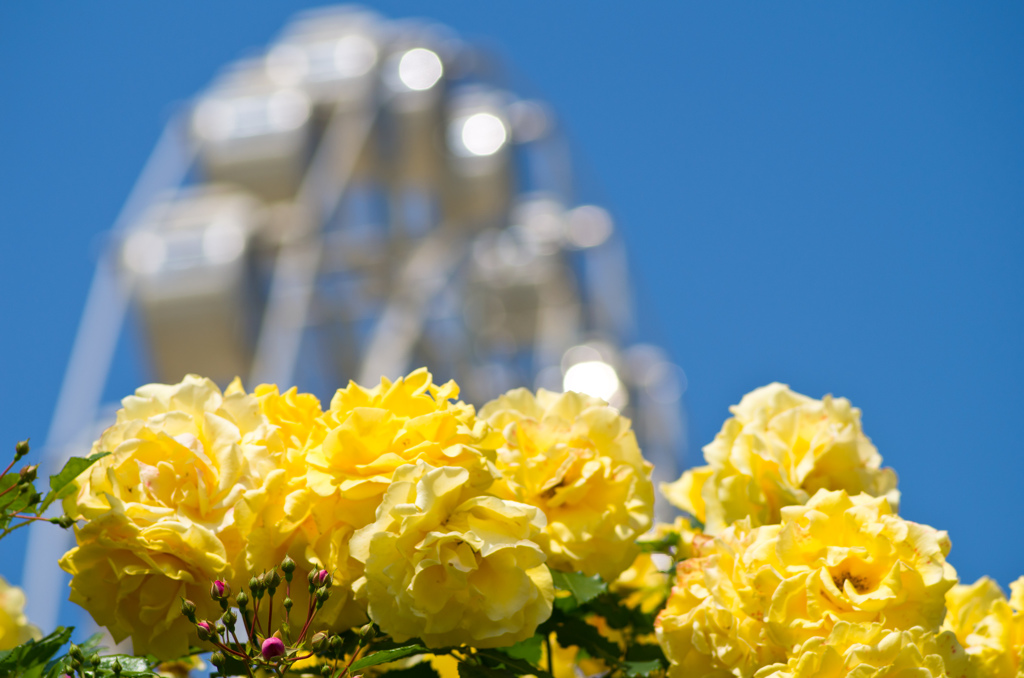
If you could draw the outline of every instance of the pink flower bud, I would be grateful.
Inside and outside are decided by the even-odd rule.
[[[263,659],[268,661],[272,659],[280,656],[285,653],[285,647],[283,641],[279,638],[272,636],[263,641],[261,648],[261,652]]]
[[[211,584],[210,595],[215,600],[219,600],[231,595],[231,588],[224,582],[220,580],[216,580]]]
[[[318,574],[318,582],[321,586],[326,582],[328,575],[327,570],[321,569]]]
[[[215,633],[213,625],[208,621],[203,620],[196,623],[197,629],[197,636],[200,641],[205,641],[210,639]]]

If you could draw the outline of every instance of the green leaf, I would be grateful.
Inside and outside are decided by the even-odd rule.
[[[71,457],[58,474],[50,476],[49,482],[51,490],[45,497],[40,506],[41,511],[46,509],[57,499],[68,495],[67,488],[72,485],[76,478],[100,459],[110,454],[110,452],[99,452],[86,458],[76,457]]]
[[[656,613],[647,614],[636,608],[630,608],[622,604],[620,599],[611,594],[603,594],[586,605],[586,611],[594,613],[604,618],[612,629],[622,629],[630,627],[638,634],[653,633]]]
[[[439,675],[430,662],[425,660],[418,663],[408,668],[391,670],[386,672],[387,678],[439,678]]]
[[[473,664],[466,662],[460,662],[458,665],[459,678],[515,678],[517,674],[507,669],[493,668],[482,665]]]
[[[41,673],[45,665],[70,638],[73,627],[59,627],[54,632],[37,641],[31,640],[10,650],[0,652],[0,676],[23,676],[33,674]]]
[[[565,647],[575,645],[585,650],[590,656],[604,660],[613,665],[619,662],[619,647],[600,634],[598,629],[579,618],[571,617],[566,617],[557,626],[555,630],[559,644]]]
[[[625,657],[626,661],[637,662],[658,661],[667,667],[668,661],[662,649],[659,645],[653,644],[635,643],[628,648]]]
[[[12,490],[0,498],[0,510],[11,515],[23,511],[29,506],[29,499],[34,491],[31,485],[23,485],[23,486]]]
[[[155,665],[144,658],[127,655],[112,655],[101,657],[100,664],[100,668],[104,670],[111,670],[115,661],[119,661],[122,668],[122,676],[146,676],[155,675],[153,669]]]
[[[221,666],[221,672],[217,675],[234,676],[239,676],[248,675],[249,671],[247,664],[234,655],[229,653],[223,653],[225,657],[225,663]]]
[[[16,484],[20,478],[20,472],[12,472],[0,476],[0,492],[6,490]]]
[[[97,652],[101,652],[107,648],[101,645],[101,644],[105,637],[105,634],[100,632],[92,635],[84,642],[78,644],[83,653],[88,655],[89,654]]]
[[[486,649],[478,650],[478,654],[488,661],[491,668],[498,668],[503,667],[510,670],[517,676],[532,675],[538,678],[553,678],[549,673],[535,666],[539,663],[539,655],[537,661],[533,662],[511,656],[506,654],[510,647],[504,648]],[[489,663],[496,663],[493,667]],[[539,635],[534,637],[542,639]]]
[[[507,655],[512,658],[523,660],[537,666],[540,662],[542,657],[543,637],[539,635],[535,635],[508,647],[500,648],[500,652]]]
[[[668,553],[670,549],[679,545],[682,536],[676,532],[670,532],[660,539],[654,540],[639,540],[637,543],[642,552],[655,552]]]
[[[643,678],[651,673],[662,669],[663,667],[661,662],[657,660],[651,660],[649,661],[627,661],[622,664],[625,674],[631,678]]]
[[[590,577],[580,573],[551,570],[553,582],[556,587],[570,592],[579,604],[585,604],[607,590],[605,583],[597,575]]]
[[[417,644],[412,644],[373,653],[362,658],[354,662],[350,668],[350,673],[353,674],[365,668],[393,661],[407,656],[429,652],[424,646]]]

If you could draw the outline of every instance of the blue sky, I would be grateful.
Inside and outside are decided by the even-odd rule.
[[[863,410],[865,430],[900,476],[904,516],[950,531],[953,563],[966,581],[989,572],[1004,586],[1024,572],[1024,446],[1020,432],[1024,407],[1024,44],[1024,6],[1019,3],[885,2],[775,3],[446,2],[429,5],[397,1],[372,4],[389,18],[428,14],[469,39],[490,45],[508,60],[527,92],[549,101],[568,127],[590,195],[613,210],[629,249],[644,336],[665,346],[688,375],[689,466],[745,392],[776,379],[817,398],[826,393],[848,397]],[[4,236],[0,284],[0,376],[0,446],[28,436],[43,442],[98,249],[168,116],[231,60],[267,43],[301,3],[240,1],[70,3],[0,3],[0,227]],[[0,573],[18,580],[19,539],[4,542]]]

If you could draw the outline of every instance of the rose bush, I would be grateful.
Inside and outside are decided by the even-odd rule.
[[[1024,577],[1012,584],[1009,599],[992,580],[958,584],[946,533],[898,516],[896,480],[860,427],[860,412],[843,398],[810,399],[776,383],[744,396],[705,453],[707,463],[663,488],[670,499],[693,516],[653,525],[654,488],[628,419],[600,399],[574,393],[511,391],[477,410],[462,401],[453,381],[439,386],[425,369],[367,388],[352,383],[337,391],[326,410],[314,396],[264,383],[248,394],[237,380],[225,390],[194,374],[175,385],[148,385],[128,398],[87,459],[71,459],[44,495],[34,490],[35,467],[0,474],[0,537],[41,516],[47,506],[62,499],[67,515],[49,520],[75,529],[76,545],[60,560],[71,578],[71,596],[117,639],[131,637],[136,655],[100,656],[98,648],[72,646],[66,655],[53,657],[71,635],[65,628],[43,637],[24,620],[20,592],[0,584],[0,643],[17,647],[0,652],[0,675],[93,677],[183,675],[196,645],[207,650],[218,675],[400,675],[415,678],[504,678],[511,674],[541,678],[688,678],[919,677],[1008,678],[1021,676],[1024,641]],[[27,443],[18,443],[15,462],[28,453]]]

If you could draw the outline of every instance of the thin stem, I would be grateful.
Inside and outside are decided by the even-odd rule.
[[[215,645],[220,649],[241,658],[247,662],[251,659],[248,655],[237,650],[232,649],[229,645],[220,642],[216,642]]]
[[[364,637],[360,636],[359,642],[351,657],[344,667],[342,672],[334,678],[341,678],[347,675],[351,666],[359,655],[363,648]]]
[[[21,486],[20,483],[17,482],[1,492],[0,493],[0,497],[1,497],[6,494],[12,490]]]
[[[547,659],[548,673],[554,676],[553,665],[553,655],[551,638],[551,634],[545,634],[545,641],[547,653]]]
[[[284,628],[286,631],[286,637],[291,645],[291,635],[290,612],[290,606],[284,606],[284,613],[285,617]],[[285,599],[290,601],[290,581],[286,580],[285,587]]]
[[[262,630],[259,618],[259,608],[260,598],[256,598],[254,603],[253,616],[253,620],[254,630],[262,634]]]
[[[315,615],[315,596],[312,592],[310,595],[310,599],[307,611],[307,619],[299,636],[296,644],[301,644],[303,641],[306,633]]]
[[[31,516],[17,513],[12,516],[18,518],[26,520],[34,520],[48,522],[49,524],[50,520],[49,519],[36,516]]]
[[[0,536],[0,540],[12,533],[16,530],[26,526],[30,524],[27,520],[25,522],[19,523],[11,527],[7,527],[3,528],[3,532]]]
[[[268,613],[267,632],[268,634],[272,633],[274,627],[272,623],[273,605],[273,599],[276,589],[268,589],[269,593],[268,598]]]
[[[247,610],[240,608],[240,612],[242,617],[244,627],[246,631],[248,641],[252,643],[254,642],[253,637],[253,632],[254,630],[252,624],[250,623]]]
[[[243,646],[243,644],[239,641],[238,637],[234,628],[232,627],[229,631],[231,635],[234,640],[235,644],[239,646]],[[243,617],[243,623],[244,621],[244,615]]]
[[[16,462],[17,461],[16,459],[12,459],[10,463],[8,465],[0,475],[1,476],[5,475],[9,472]]]

